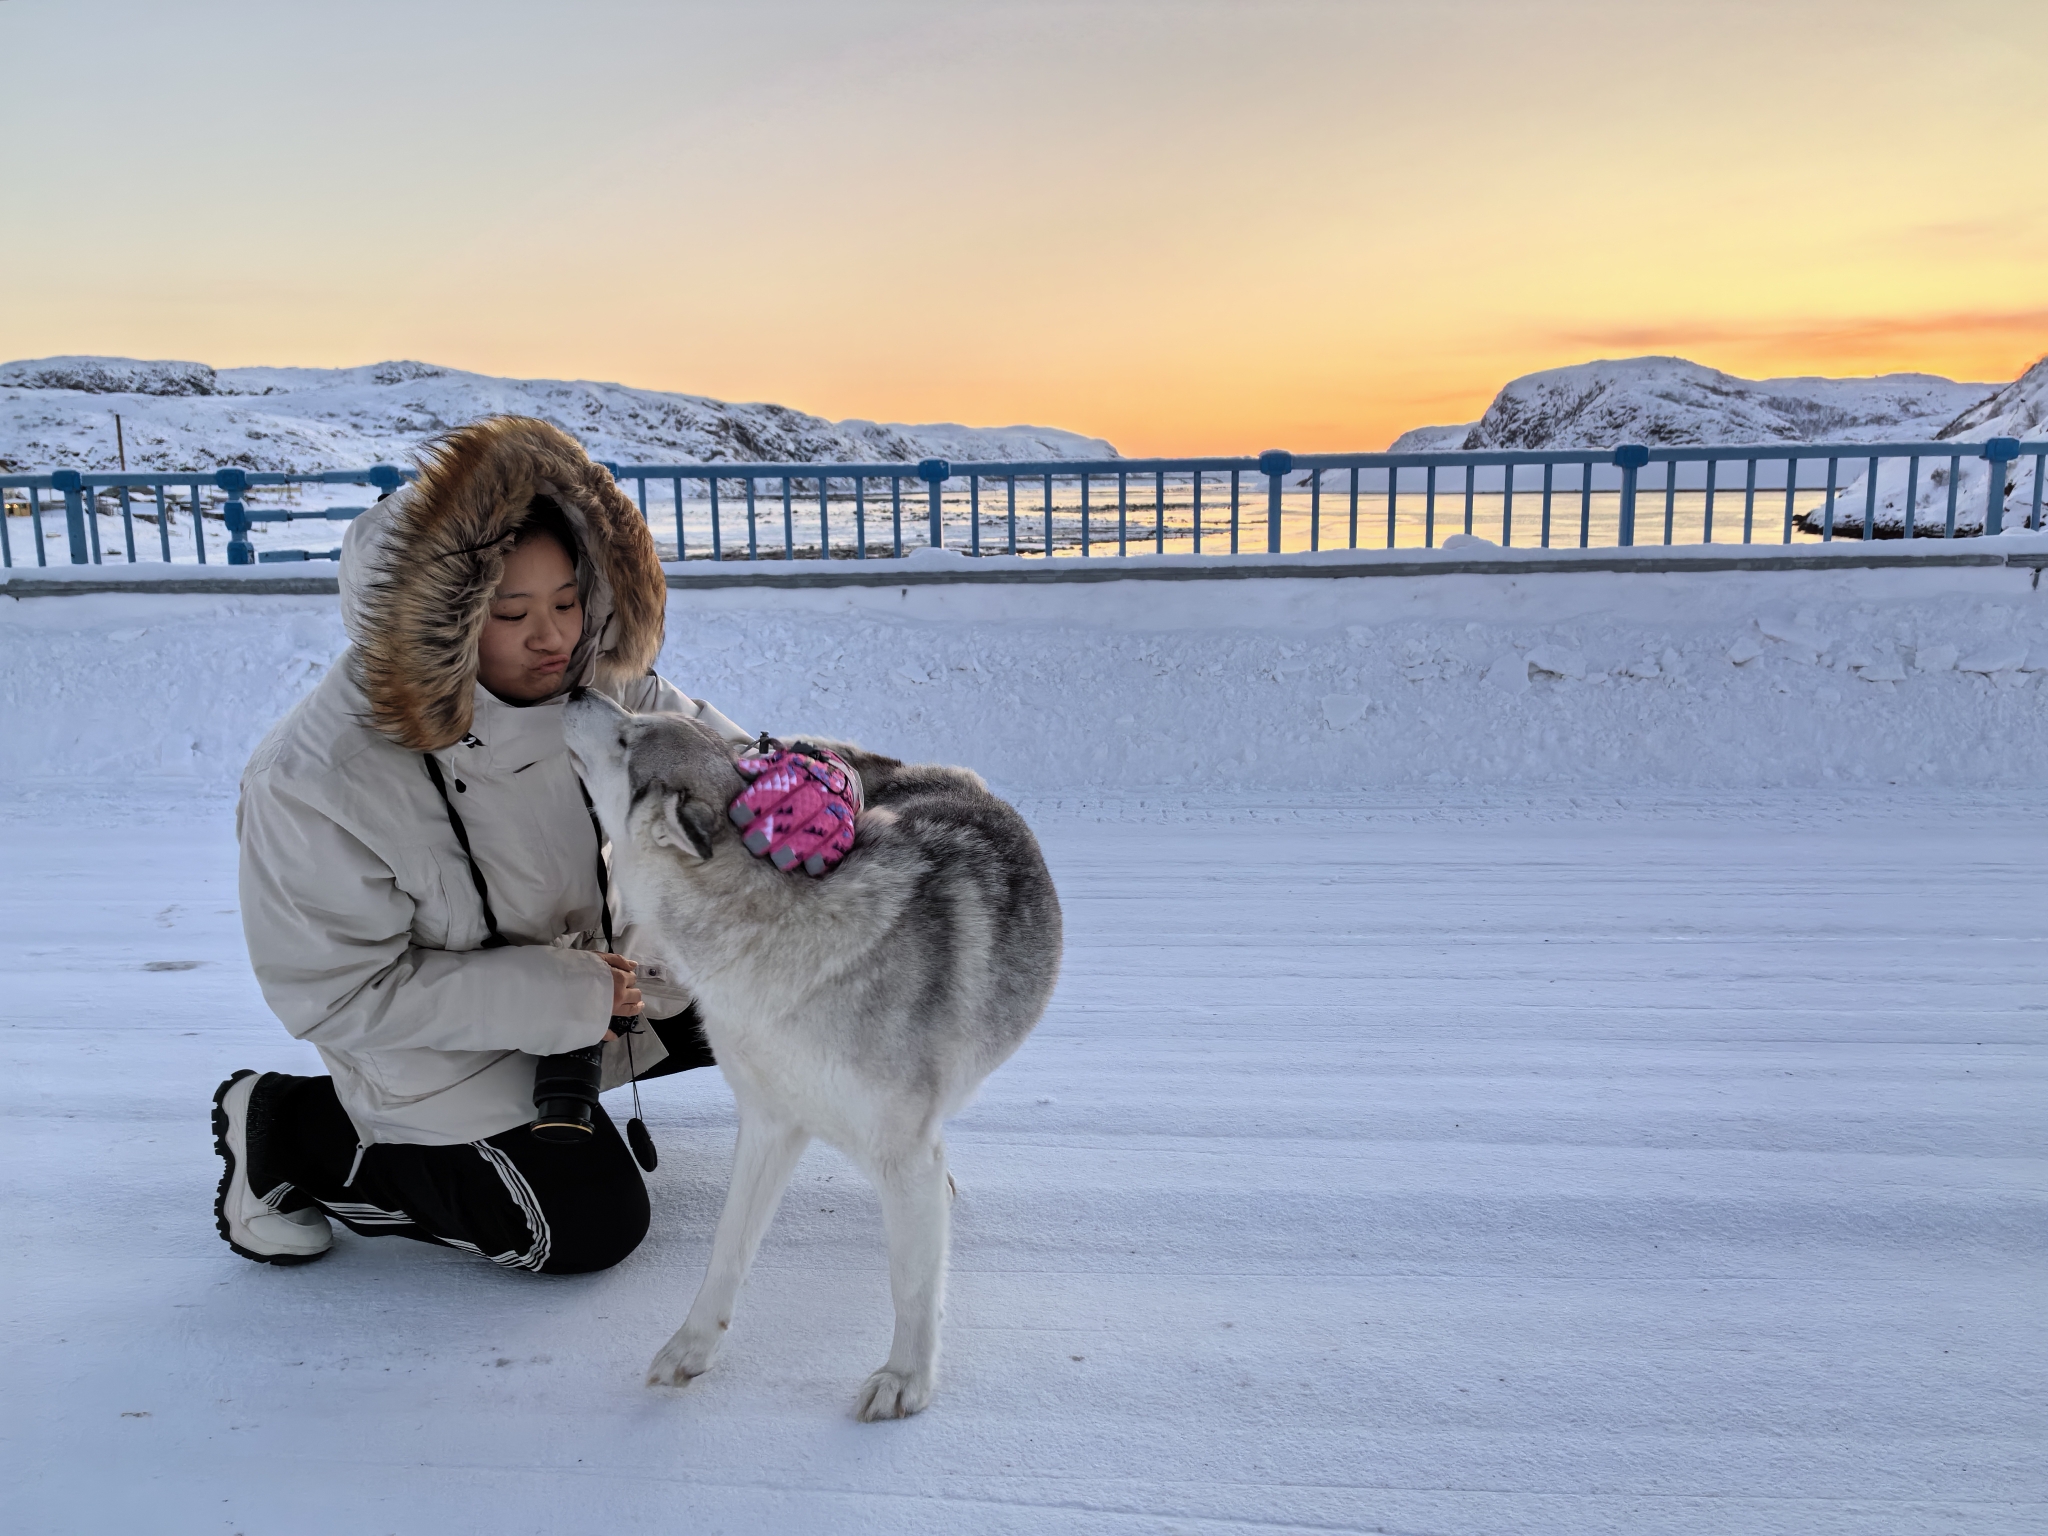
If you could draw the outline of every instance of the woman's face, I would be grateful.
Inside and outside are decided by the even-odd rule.
[[[479,647],[479,682],[507,702],[530,703],[549,698],[562,689],[571,655],[582,634],[583,612],[572,562],[554,538],[539,534],[524,541],[507,556],[501,581],[494,595]]]

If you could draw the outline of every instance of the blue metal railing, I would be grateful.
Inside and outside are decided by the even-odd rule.
[[[0,474],[0,499],[25,508],[37,566],[49,565],[45,516],[61,513],[70,565],[105,564],[101,499],[113,500],[121,528],[121,549],[128,564],[143,558],[135,527],[137,516],[156,525],[158,558],[173,562],[172,515],[177,509],[189,512],[193,555],[198,564],[210,563],[205,531],[207,489],[222,492],[218,513],[228,537],[224,553],[228,564],[338,557],[338,550],[315,552],[299,550],[257,552],[249,538],[252,524],[300,520],[346,521],[361,513],[363,507],[331,507],[309,511],[266,507],[252,510],[245,499],[251,489],[316,485],[368,485],[385,494],[413,476],[413,472],[382,464],[366,470],[295,474],[226,468],[208,472],[86,472],[62,469],[43,475]],[[0,563],[9,568],[16,564],[9,518],[0,518]],[[148,495],[155,511],[136,512],[136,493]]]
[[[1867,502],[1850,520],[1864,540],[1880,537],[1879,477],[1887,464],[1905,467],[1904,538],[1936,536],[1918,502],[1923,461],[1941,461],[1926,483],[1947,487],[1940,537],[2002,532],[2012,464],[2033,460],[2026,526],[2040,528],[2048,443],[2002,438],[1983,443],[1824,444],[1562,450],[1295,455],[1278,449],[1250,458],[880,464],[606,465],[654,524],[648,487],[666,482],[675,558],[693,558],[686,511],[692,498],[701,504],[699,550],[712,559],[728,558],[739,507],[744,507],[747,559],[762,557],[761,503],[781,513],[774,555],[870,555],[870,483],[886,489],[888,554],[903,555],[903,500],[923,491],[927,546],[945,546],[948,505],[964,528],[964,553],[1088,557],[1113,541],[1107,523],[1113,505],[1115,553],[1166,552],[1170,543],[1199,555],[1220,538],[1240,553],[1248,534],[1268,552],[1283,552],[1291,521],[1298,543],[1309,549],[1398,546],[1407,499],[1419,545],[1437,545],[1439,502],[1458,498],[1464,535],[1474,534],[1479,502],[1487,497],[1502,545],[1514,544],[1516,499],[1535,501],[1539,547],[1556,545],[1558,501],[1577,500],[1576,547],[1593,544],[1595,498],[1611,499],[1614,544],[1679,543],[1678,499],[1695,483],[1700,543],[1713,543],[1716,512],[1739,488],[1721,482],[1723,465],[1741,466],[1741,543],[1756,542],[1759,493],[1782,492],[1778,542],[1792,543],[1795,531],[1825,541],[1835,538],[1841,498],[1861,482]],[[1980,518],[1958,514],[1963,465],[1979,460],[1989,468]],[[1342,545],[1324,538],[1326,487],[1333,474],[1345,499]],[[1645,492],[1663,494],[1661,540],[1638,537],[1639,506]],[[1369,499],[1384,500],[1384,540],[1360,544]],[[1019,525],[1019,483],[1037,492],[1036,530]],[[1263,540],[1245,495],[1250,475],[1263,482]],[[1184,493],[1187,518],[1169,523],[1170,491]],[[817,541],[798,537],[798,516],[816,519]],[[1209,504],[1222,526],[1207,521],[1203,493],[1213,487],[1221,499]],[[1841,480],[1844,461],[1863,466],[1863,480]],[[998,515],[984,514],[984,490],[1000,496]],[[832,538],[835,498],[846,540]],[[1643,483],[1650,466],[1662,467],[1654,484]],[[685,484],[702,486],[700,497],[685,497]],[[1116,499],[1096,501],[1098,483]]]
[[[1437,546],[1449,532],[1498,534],[1497,543],[1559,547],[1691,543],[1731,542],[1739,507],[1740,543],[1833,540],[1845,526],[1865,540],[1886,536],[1954,538],[2002,531],[2010,497],[2024,487],[2025,526],[2040,529],[2048,443],[1999,438],[1980,443],[1821,444],[1408,453],[1294,454],[1276,449],[1254,457],[895,463],[745,463],[606,466],[656,530],[673,532],[669,560],[903,556],[907,509],[912,543],[968,553],[1041,556],[1185,552]],[[208,561],[202,496],[217,491],[228,564],[335,557],[337,550],[255,549],[252,525],[303,520],[347,521],[362,507],[298,510],[249,505],[254,490],[358,483],[388,494],[412,473],[382,464],[366,470],[292,474],[223,469],[208,473],[84,473],[0,476],[0,491],[27,516],[36,565],[48,564],[46,518],[60,506],[70,564],[101,564],[109,555],[102,520],[119,517],[120,556],[140,560],[134,497],[153,497],[159,559],[174,559],[170,514],[180,500],[190,506],[194,558]],[[1986,482],[1975,507],[1962,494],[1963,483],[1981,464]],[[0,560],[17,563],[7,519],[0,519]],[[1897,510],[1896,534],[1881,525]]]

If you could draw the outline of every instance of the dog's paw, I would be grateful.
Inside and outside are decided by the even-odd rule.
[[[855,1416],[861,1423],[907,1417],[924,1409],[931,1399],[932,1381],[929,1373],[912,1376],[900,1374],[885,1367],[874,1372],[864,1384],[856,1400]]]
[[[648,1386],[682,1386],[708,1369],[718,1350],[721,1336],[701,1337],[686,1324],[659,1351],[649,1369],[646,1380]]]

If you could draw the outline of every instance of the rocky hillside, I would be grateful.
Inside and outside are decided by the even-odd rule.
[[[1856,379],[1810,377],[1746,380],[1678,358],[1646,357],[1593,362],[1529,374],[1506,384],[1478,422],[1413,429],[1396,440],[1391,451],[1414,452],[1499,449],[1606,448],[1624,442],[1664,445],[1920,442],[1980,443],[1997,435],[2037,441],[2048,434],[2048,358],[2003,388],[1917,373]],[[1873,529],[1879,538],[1903,535],[1910,492],[1916,536],[1946,532],[1952,491],[1958,535],[1982,533],[1988,489],[1986,460],[1966,452],[1952,469],[1946,458],[1925,458],[1916,478],[1908,461],[1883,461],[1878,476]],[[1841,462],[1832,523],[1836,535],[1860,536],[1869,496],[1866,461]],[[2008,468],[2009,526],[2026,517],[2033,496],[2034,468],[2030,458]],[[1817,535],[1826,523],[1824,506],[1801,514],[1799,527]],[[1682,475],[1681,488],[1701,483]]]
[[[623,463],[724,462],[904,462],[935,455],[955,459],[1066,459],[1116,456],[1108,442],[1052,428],[885,424],[862,420],[834,422],[775,404],[741,404],[604,383],[506,379],[405,361],[342,369],[262,368],[214,369],[203,364],[96,357],[67,357],[0,364],[0,467],[17,471],[116,467],[115,413],[120,414],[128,467],[200,472],[221,467],[300,472],[405,462],[421,440],[484,415],[515,412],[547,419],[578,437],[595,457]]]
[[[1981,441],[1998,435],[2036,441],[2048,436],[2048,357],[2044,357],[2013,382],[1959,415],[1936,435],[1943,440]]]
[[[2016,380],[1955,417],[1934,434],[1937,440],[1970,446],[1998,436],[2038,442],[2048,437],[2048,358],[2043,358]],[[1951,495],[1951,465],[1945,460],[1923,461],[1916,483],[1909,463],[1886,460],[1879,467],[1873,522],[1876,537],[1903,536],[1910,493],[1915,536],[1946,531]],[[1956,532],[1971,534],[1983,532],[1990,463],[1967,450],[1953,465]],[[2034,458],[2028,457],[2006,466],[2007,528],[2018,528],[2030,514],[2036,494]],[[1834,531],[1859,536],[1869,495],[1860,471],[1836,501]],[[1801,520],[1808,531],[1819,531],[1820,518],[1817,512]]]
[[[1402,435],[1393,450],[1599,448],[1629,441],[1657,445],[1930,439],[1994,395],[1996,384],[1958,382],[1926,374],[1897,374],[1861,379],[1809,377],[1746,380],[1675,357],[1643,357],[1587,363],[1533,373],[1506,384],[1479,421],[1461,426],[1420,428]]]

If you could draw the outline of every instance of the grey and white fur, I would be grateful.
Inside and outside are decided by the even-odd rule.
[[[592,692],[567,704],[566,737],[612,846],[612,877],[621,915],[645,958],[664,962],[694,994],[711,1047],[737,1101],[739,1127],[733,1174],[704,1280],[685,1322],[652,1361],[648,1384],[680,1385],[708,1369],[730,1325],[737,1295],[797,1159],[814,1136],[842,1150],[878,1188],[887,1237],[896,1329],[888,1361],[865,1381],[855,1407],[860,1420],[902,1417],[926,1407],[933,1389],[948,1242],[950,1190],[942,1128],[1025,1038],[1045,1010],[1060,965],[1063,923],[1054,887],[1030,828],[974,774],[956,767],[914,766],[834,742],[865,789],[856,847],[822,880],[782,871],[746,853],[726,809],[745,786],[729,744],[680,715],[634,715]]]

